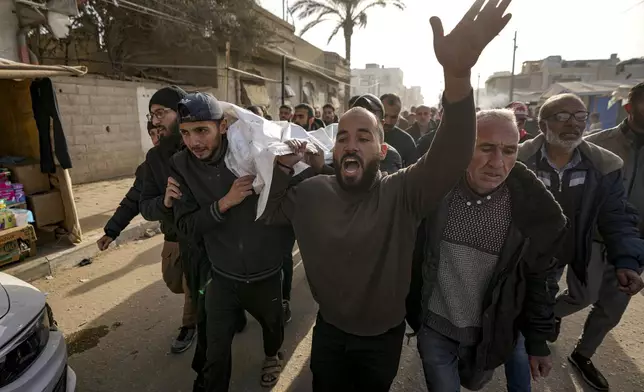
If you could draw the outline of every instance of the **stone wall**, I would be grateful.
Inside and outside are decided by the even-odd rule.
[[[144,150],[142,146],[142,132],[147,134],[147,130],[142,128],[146,123],[140,119],[146,115],[138,108],[148,106],[138,104],[137,89],[143,85],[135,82],[125,82],[89,76],[79,78],[65,77],[52,78],[56,91],[61,119],[73,165],[70,174],[74,184],[98,181],[133,174],[136,168],[144,160]]]

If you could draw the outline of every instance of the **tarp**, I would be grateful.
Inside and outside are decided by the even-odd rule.
[[[2,58],[0,58],[0,79],[30,79],[57,76],[81,76],[87,74],[87,68],[84,66],[47,65],[42,65],[28,64],[17,62]]]
[[[271,184],[275,157],[290,154],[291,150],[283,141],[294,139],[305,140],[309,142],[307,149],[311,152],[323,151],[326,160],[330,155],[335,136],[332,125],[328,130],[322,129],[308,134],[301,126],[287,122],[275,122],[267,120],[249,111],[230,103],[220,102],[227,118],[231,124],[227,131],[227,136],[229,147],[225,157],[226,166],[238,177],[249,175],[256,176],[253,185],[254,190],[259,196],[256,219],[263,214],[267,202]],[[301,162],[294,166],[294,174],[299,174],[309,166]]]

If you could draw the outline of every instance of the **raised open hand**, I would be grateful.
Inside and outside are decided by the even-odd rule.
[[[473,5],[456,26],[448,35],[444,35],[443,25],[439,17],[434,17],[430,19],[434,37],[434,50],[438,61],[443,67],[446,74],[453,77],[467,77],[470,73],[471,68],[475,65],[484,48],[502,31],[511,18],[511,14],[503,15],[512,0],[489,0],[487,5],[482,8],[486,0],[475,0]]]

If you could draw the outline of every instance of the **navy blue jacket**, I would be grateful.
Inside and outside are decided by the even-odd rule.
[[[623,183],[622,173],[623,161],[618,156],[603,148],[583,140],[578,148],[586,165],[587,172],[584,187],[584,197],[582,198],[574,234],[576,255],[570,266],[579,280],[584,284],[587,280],[587,268],[590,258],[591,247],[593,239],[603,243],[607,251],[607,260],[617,268],[623,268],[638,271],[644,266],[644,239],[640,238],[638,227],[639,216],[636,210],[628,203]],[[521,144],[519,152],[519,160],[523,162],[531,169],[535,170],[537,153],[545,141],[545,137],[541,134],[536,137]]]

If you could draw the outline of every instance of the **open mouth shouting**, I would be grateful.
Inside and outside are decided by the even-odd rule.
[[[362,161],[356,156],[345,156],[343,159],[341,164],[342,168],[342,172],[343,176],[353,178],[357,178],[361,175],[363,167]]]

